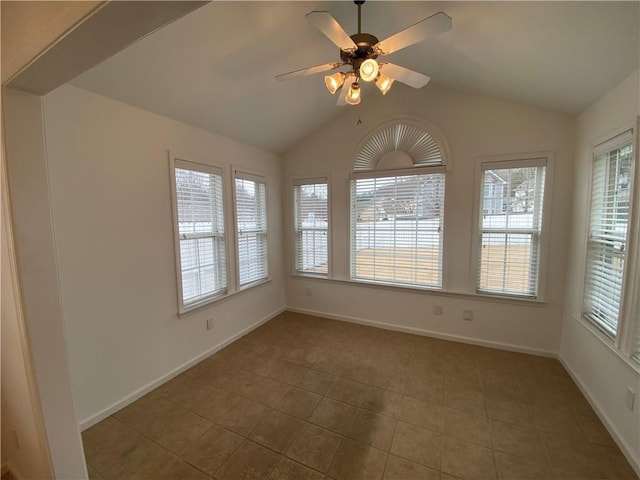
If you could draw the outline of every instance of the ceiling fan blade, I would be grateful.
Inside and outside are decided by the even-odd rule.
[[[446,13],[440,12],[426,18],[411,26],[379,42],[372,48],[381,55],[390,54],[408,46],[421,42],[431,36],[450,30],[452,27],[452,19]]]
[[[380,71],[386,75],[396,80],[406,84],[414,88],[421,88],[427,84],[430,80],[429,76],[405,68],[391,63],[385,63],[380,66]]]
[[[275,78],[280,81],[284,81],[306,76],[312,75],[331,70],[335,69],[343,65],[342,63],[329,63],[326,64],[305,68],[282,74],[277,75]]]
[[[357,79],[353,73],[349,73],[346,77],[341,90],[338,93],[337,106],[342,106],[347,105],[346,97],[351,86],[355,81]]]
[[[357,46],[348,34],[344,30],[337,21],[333,18],[329,12],[323,11],[313,11],[305,15],[307,20],[319,30],[336,45],[343,50],[356,50]]]

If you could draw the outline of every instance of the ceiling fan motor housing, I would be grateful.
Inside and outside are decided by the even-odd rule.
[[[359,68],[360,64],[365,60],[371,58],[376,58],[378,57],[373,48],[379,41],[376,36],[366,33],[358,33],[350,36],[351,38],[357,46],[357,50],[353,52],[351,51],[340,50],[340,58],[345,63],[352,64],[355,69]]]

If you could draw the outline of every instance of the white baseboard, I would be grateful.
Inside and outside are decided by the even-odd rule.
[[[327,318],[352,323],[366,325],[389,330],[425,336],[480,346],[552,358],[557,358],[557,353],[555,352],[504,343],[478,339],[457,335],[444,333],[423,329],[382,322],[350,316],[332,314],[324,312],[294,307],[287,307],[286,310],[294,312]]]
[[[283,306],[230,337],[222,341],[164,375],[136,390],[120,400],[115,402],[104,409],[90,416],[83,419],[79,422],[80,430],[83,431],[87,429],[133,402],[191,367],[211,355],[270,320],[287,309]]]
[[[609,433],[631,465],[639,477],[640,475],[640,457],[637,457],[633,450],[619,433],[617,429],[611,422],[606,414],[592,395],[590,389],[584,384],[576,373],[560,354],[558,359],[574,381]]]

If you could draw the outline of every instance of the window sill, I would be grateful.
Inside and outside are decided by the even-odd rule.
[[[401,292],[418,293],[427,293],[445,297],[461,298],[492,303],[501,303],[523,305],[534,307],[542,307],[546,305],[546,301],[515,297],[511,297],[495,295],[489,295],[473,293],[449,291],[441,289],[415,286],[404,286],[379,282],[371,282],[359,280],[348,280],[305,275],[294,273],[290,275],[293,279],[304,280],[310,280],[338,284],[365,287],[370,287]]]
[[[208,300],[190,307],[184,311],[178,312],[178,318],[184,318],[203,310],[205,308],[227,301],[254,289],[255,288],[267,284],[271,282],[271,277],[266,279],[254,282],[243,287],[239,290],[214,297]]]
[[[640,374],[640,364],[637,363],[632,359],[624,354],[621,350],[616,347],[614,340],[601,331],[594,325],[580,315],[574,313],[570,317],[593,335],[619,358],[624,363],[637,374]]]

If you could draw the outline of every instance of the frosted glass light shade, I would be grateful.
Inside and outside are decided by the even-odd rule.
[[[351,105],[355,105],[359,104],[361,100],[360,95],[360,86],[358,82],[354,82],[349,89],[345,99],[347,103]]]
[[[345,74],[341,72],[338,72],[329,76],[325,76],[325,84],[328,90],[331,94],[335,94],[338,89],[343,85],[345,78]]]
[[[376,79],[375,83],[377,87],[382,93],[384,96],[388,92],[392,85],[395,80],[391,78],[384,74],[380,73]]]
[[[359,69],[360,73],[360,78],[364,81],[368,82],[373,81],[377,77],[379,69],[378,63],[373,59],[367,59],[361,64]]]

